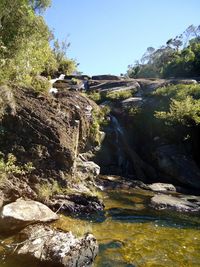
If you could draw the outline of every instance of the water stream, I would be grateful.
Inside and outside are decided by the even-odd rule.
[[[56,224],[61,228],[65,230],[74,229],[75,234],[82,234],[88,231],[92,232],[97,238],[100,245],[100,251],[95,263],[95,267],[162,267],[195,267],[200,266],[200,218],[186,214],[182,214],[166,211],[159,212],[149,208],[148,204],[152,193],[144,190],[131,190],[127,191],[110,191],[103,194],[104,201],[106,206],[104,214],[100,215],[95,218],[86,220],[85,218],[74,219],[72,218],[64,217]]]
[[[200,218],[193,215],[162,211],[158,212],[150,208],[148,205],[152,192],[137,189],[133,189],[128,191],[109,191],[102,193],[103,200],[106,206],[104,212],[95,216],[73,218],[62,215],[60,219],[53,225],[66,231],[70,230],[75,234],[80,236],[89,231],[95,235],[99,243],[99,254],[96,259],[94,267],[172,267],[200,267]],[[11,254],[7,259],[0,261],[0,267],[42,267],[42,265],[35,262],[25,262],[14,259]]]

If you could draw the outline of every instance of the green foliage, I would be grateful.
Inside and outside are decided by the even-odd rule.
[[[105,96],[106,100],[110,100],[111,101],[116,100],[114,101],[119,100],[124,100],[133,96],[133,90],[121,90],[119,91],[112,91],[108,92]]]
[[[5,173],[9,175],[11,174],[18,175],[24,175],[30,173],[35,169],[32,164],[33,163],[29,162],[23,165],[24,166],[17,165],[17,160],[15,156],[13,154],[9,153],[7,156],[7,160],[4,159],[2,155],[1,154],[0,165],[0,171]]]
[[[108,121],[107,120],[107,116],[110,112],[110,107],[105,105],[99,109],[93,110],[92,116],[93,118],[92,123],[90,129],[90,139],[95,143],[98,145],[101,143],[101,135],[100,131],[101,127],[107,125]]]
[[[134,78],[156,78],[179,77],[194,77],[200,75],[200,25],[197,27],[190,25],[184,32],[184,33],[171,39],[166,42],[166,44],[157,49],[149,47],[142,57],[140,61],[136,61],[134,65],[129,65],[127,73],[128,76]]]
[[[117,102],[123,100],[124,100],[133,96],[136,90],[134,89],[129,89],[131,90],[108,91],[102,91],[104,92],[98,91],[86,92],[87,95],[90,99],[94,101],[98,104],[102,103],[106,101]]]
[[[49,200],[52,196],[59,193],[63,193],[63,189],[62,188],[58,183],[58,182],[54,180],[52,183],[49,183],[37,184],[36,188],[38,195],[39,199],[45,201]]]
[[[87,93],[87,96],[92,100],[97,103],[100,101],[101,101],[101,96],[100,92],[96,92],[95,91]]]
[[[35,92],[40,93],[48,92],[49,88],[50,90],[51,85],[49,81],[45,78],[40,76],[35,76],[33,77],[32,77],[30,85],[35,91]]]
[[[45,10],[46,10],[46,8],[50,7],[51,3],[51,0],[30,0],[28,1],[31,6],[35,12],[41,12]]]
[[[178,100],[172,99],[171,102],[169,112],[163,112],[165,111],[159,112],[155,112],[155,116],[160,119],[165,120],[169,123],[173,124],[177,124],[178,123],[189,127],[192,126],[200,124],[200,100],[196,100],[191,97],[192,96],[188,96],[183,100]]]
[[[67,49],[69,48],[70,44],[65,41],[62,41],[61,43],[57,40],[55,40],[53,48],[53,53],[57,64],[57,68],[58,72],[63,74],[68,75],[72,74],[76,69],[78,64],[77,64],[75,60],[71,59],[69,59],[66,55]]]
[[[195,99],[199,99],[200,97],[200,84],[191,84],[189,85],[180,84],[176,85],[173,85],[160,88],[156,89],[157,90],[153,92],[152,95],[160,97],[164,97],[164,98],[169,100],[172,98],[174,98],[178,100],[183,100],[188,96],[190,96],[194,98]]]
[[[49,44],[52,35],[47,26],[43,18],[34,12],[40,12],[46,9],[49,5],[51,1],[49,0],[17,0],[13,1],[5,0],[0,1],[0,20],[1,24],[0,31],[0,83],[4,83],[13,82],[22,85],[29,86],[32,82],[37,91],[39,87],[43,87],[44,85],[39,85],[36,81],[35,77],[46,69],[56,69],[57,65],[54,55]]]
[[[137,107],[129,107],[131,108],[127,108],[126,110],[129,116],[133,116],[133,117],[137,115],[141,112],[141,108]]]
[[[28,174],[32,172],[35,168],[34,168],[32,163],[30,162],[25,163],[27,164],[21,165],[17,164],[17,160],[15,156],[14,155],[10,153],[7,156],[7,160],[5,157],[1,152],[0,155],[0,188],[1,188],[6,185],[9,184],[9,176],[11,175],[15,175],[19,176]]]

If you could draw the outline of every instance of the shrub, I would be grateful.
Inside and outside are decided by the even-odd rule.
[[[58,193],[62,193],[63,191],[62,187],[58,184],[58,182],[54,180],[52,183],[49,183],[37,184],[36,188],[38,195],[38,196],[41,200],[46,201],[50,199],[54,194]]]
[[[23,175],[31,173],[35,168],[33,166],[31,162],[29,162],[21,166],[19,165],[17,165],[17,160],[15,156],[13,154],[9,153],[7,156],[7,160],[6,161],[3,153],[0,153],[0,189],[3,185],[4,186],[9,183],[9,181],[8,179],[10,175]]]
[[[112,91],[107,93],[105,97],[107,101],[108,100],[112,101],[115,100],[123,100],[129,98],[133,96],[133,92],[135,91],[132,90],[123,90],[119,91]]]
[[[30,86],[33,87],[34,91],[38,93],[43,93],[48,92],[48,91],[51,87],[51,85],[49,81],[44,77],[40,76],[36,76],[32,77]]]
[[[107,120],[106,116],[108,115],[110,111],[110,107],[105,105],[99,109],[93,110],[92,116],[93,118],[92,124],[90,128],[90,136],[91,140],[99,145],[101,141],[101,134],[100,132],[101,126],[105,126],[107,124]]]
[[[155,117],[166,121],[172,124],[177,123],[184,125],[189,127],[192,126],[200,124],[200,100],[196,100],[191,97],[192,96],[187,96],[186,98],[182,100],[178,100],[172,99],[171,102],[169,112],[165,112],[163,111],[159,112],[155,112]]]

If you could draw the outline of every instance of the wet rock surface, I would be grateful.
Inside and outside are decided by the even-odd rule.
[[[164,192],[172,191],[173,193],[173,191],[176,192],[176,188],[175,186],[171,184],[161,183],[154,183],[152,184],[148,184],[148,188],[153,191]]]
[[[18,200],[12,203],[8,204],[3,207],[1,212],[0,215],[0,231],[11,231],[17,229],[23,228],[24,226],[38,222],[50,222],[58,219],[60,217],[49,208],[43,204],[39,202],[31,200],[27,200],[19,199]]]
[[[44,262],[52,264],[53,266],[70,267],[87,267],[91,266],[98,252],[98,246],[96,240],[92,234],[87,234],[81,238],[77,238],[70,232],[64,232],[53,229],[47,226],[39,225],[33,225],[35,226],[30,226],[21,232],[21,236],[23,236],[23,243],[20,247],[16,252],[20,257],[26,257],[30,256],[44,263]]]
[[[181,212],[200,212],[200,197],[196,196],[189,196],[183,195],[175,196],[163,194],[158,194],[153,197],[152,197],[150,206],[151,205],[154,208],[159,210],[166,209],[170,209]]]
[[[71,194],[69,195],[55,195],[52,199],[47,202],[48,205],[52,210],[61,212],[65,214],[76,215],[81,215],[99,212],[99,211],[103,211],[104,207],[103,202],[96,197],[94,196],[83,195],[77,194]]]

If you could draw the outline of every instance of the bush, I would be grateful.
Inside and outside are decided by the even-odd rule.
[[[184,99],[179,101],[179,100],[172,99],[171,102],[169,112],[163,112],[165,111],[159,112],[155,112],[155,117],[160,119],[165,120],[169,123],[173,124],[177,124],[178,123],[189,127],[192,126],[200,124],[200,100],[196,100],[191,97],[192,96],[188,96]]]
[[[27,163],[21,166],[17,164],[17,160],[15,156],[13,154],[9,153],[7,156],[7,159],[5,159],[6,157],[3,155],[5,154],[0,153],[0,187],[1,187],[7,183],[8,183],[9,180],[8,179],[10,175],[15,175],[19,176],[31,173],[35,168],[34,168],[32,163],[31,162],[27,162]]]
[[[63,192],[63,190],[60,185],[59,185],[57,181],[52,181],[54,182],[50,183],[37,184],[36,188],[38,195],[38,196],[42,201],[46,201],[48,200],[55,194]]]
[[[116,100],[114,101],[119,100],[124,100],[133,96],[134,90],[123,90],[119,91],[113,91],[106,93],[106,97],[105,95],[106,100],[110,100],[111,101]]]
[[[30,86],[33,87],[34,91],[38,93],[44,93],[48,92],[51,87],[51,85],[49,81],[44,77],[40,76],[36,76],[32,77]]]
[[[107,120],[107,116],[110,112],[110,107],[105,105],[99,109],[93,110],[92,116],[93,118],[92,124],[90,128],[90,137],[92,141],[98,145],[100,144],[101,140],[101,135],[100,130],[102,125],[103,126],[107,125],[108,121]]]

